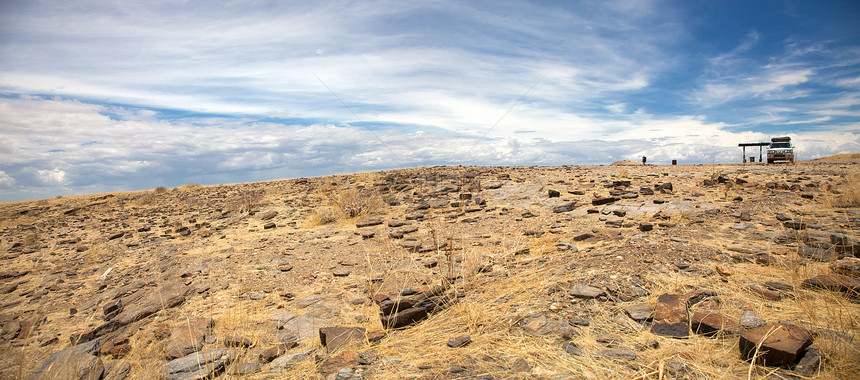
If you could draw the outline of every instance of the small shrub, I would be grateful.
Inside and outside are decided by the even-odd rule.
[[[240,193],[232,198],[228,202],[228,209],[233,211],[244,212],[249,212],[253,209],[260,206],[261,201],[264,197],[264,193],[261,191],[241,191]]]
[[[383,207],[384,203],[383,199],[375,192],[367,189],[348,189],[337,192],[329,197],[331,202],[346,218],[354,218],[374,213]]]
[[[156,188],[155,187],[154,192],[157,194],[159,194],[167,192],[168,189],[167,188],[163,186],[160,186]]]

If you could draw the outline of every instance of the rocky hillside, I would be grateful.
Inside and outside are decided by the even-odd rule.
[[[860,194],[860,164],[856,159],[779,165],[492,167],[437,167],[220,186],[189,185],[177,188],[0,204],[0,376],[4,379],[121,379],[280,378],[361,379],[798,378],[846,379],[860,373],[860,258]]]

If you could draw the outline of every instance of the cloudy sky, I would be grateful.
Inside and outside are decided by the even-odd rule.
[[[605,164],[624,159],[660,164],[676,159],[683,164],[740,161],[739,142],[766,141],[774,135],[791,135],[802,159],[860,151],[860,5],[857,1],[448,1],[170,1],[0,0],[0,201],[200,183],[233,183],[429,165],[515,165]]]

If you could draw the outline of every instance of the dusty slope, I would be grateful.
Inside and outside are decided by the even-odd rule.
[[[746,310],[769,322],[790,321],[801,326],[825,359],[819,368],[795,368],[797,373],[836,379],[859,372],[857,340],[860,307],[849,294],[802,286],[804,280],[833,271],[830,265],[838,258],[857,254],[857,182],[857,162],[766,165],[543,167],[442,167],[223,186],[192,186],[143,192],[72,197],[0,205],[0,250],[2,263],[0,305],[2,378],[25,378],[35,370],[47,379],[99,374],[113,378],[192,377],[212,369],[223,377],[271,378],[530,378],[627,377],[709,378],[764,377],[776,369],[741,361],[737,336],[728,328],[713,339],[687,330],[695,311],[704,310],[737,323]],[[710,299],[688,294],[682,306],[683,339],[660,333],[661,294],[684,295],[699,289]],[[416,300],[417,323],[398,329],[385,329],[379,310],[403,295]],[[344,339],[321,346],[319,328],[333,326],[364,327],[360,339]],[[65,359],[38,370],[48,356],[75,343],[83,345],[63,352]],[[450,348],[449,339],[468,335],[470,343]],[[596,206],[593,200],[615,195],[620,199]],[[182,372],[182,366],[205,369],[201,373]],[[398,311],[416,306],[402,299]],[[357,227],[373,217],[382,223]],[[391,311],[389,320],[409,317]],[[756,325],[747,312],[742,324]],[[791,363],[778,373],[790,373]]]

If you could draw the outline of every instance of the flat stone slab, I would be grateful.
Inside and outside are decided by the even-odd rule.
[[[787,323],[773,323],[745,331],[741,335],[739,341],[739,348],[742,358],[746,360],[752,360],[756,353],[757,346],[761,344],[756,357],[756,363],[771,366],[780,366],[793,363],[803,351],[813,343],[809,333],[804,329],[796,325]]]
[[[347,348],[353,348],[363,345],[366,341],[366,329],[359,327],[354,327],[336,326],[334,327],[325,327],[319,329],[319,333],[321,344],[326,347],[331,351],[335,351]]]
[[[104,364],[98,357],[94,355],[98,350],[99,344],[99,340],[95,340],[58,351],[49,356],[27,379],[32,380],[66,379],[97,380],[102,378],[104,371]]]
[[[224,371],[226,365],[233,361],[236,356],[235,352],[222,348],[215,348],[201,351],[181,358],[175,359],[163,365],[162,370],[165,379],[172,380],[203,379]]]
[[[629,360],[636,360],[636,353],[628,349],[618,348],[608,348],[600,351],[593,356],[600,358],[599,357],[613,358]]]
[[[644,303],[636,304],[624,307],[625,312],[630,316],[630,318],[638,322],[646,321],[652,317],[652,313],[653,311],[650,305]]]
[[[740,329],[740,325],[736,322],[719,313],[713,312],[704,312],[700,311],[694,313],[691,317],[691,327],[693,332],[707,336],[714,336],[721,333],[735,335],[739,333]]]
[[[840,292],[851,298],[860,298],[860,279],[842,275],[829,275],[823,274],[803,281],[802,286],[806,288],[815,289],[822,289]]]
[[[604,290],[594,287],[582,284],[577,284],[570,287],[570,292],[573,296],[581,298],[595,298],[606,294]]]
[[[382,218],[374,217],[369,217],[371,218],[366,218],[356,222],[356,227],[360,228],[374,226],[382,224],[384,222]]]
[[[658,297],[651,332],[657,335],[678,338],[684,338],[689,336],[689,322],[685,299],[681,295],[663,294]]]

